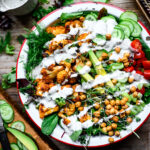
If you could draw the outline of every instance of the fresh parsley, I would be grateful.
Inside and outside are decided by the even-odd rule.
[[[14,53],[14,46],[11,46],[10,44],[11,40],[11,36],[10,32],[7,32],[6,36],[4,37],[6,38],[0,37],[0,53],[4,52],[9,55],[13,55]]]
[[[13,67],[10,73],[6,74],[3,74],[2,77],[2,87],[3,89],[7,89],[11,87],[15,82],[16,84],[16,69],[17,68]]]
[[[59,105],[61,107],[65,105],[66,103],[65,99],[61,97],[62,98],[56,98],[55,103],[56,101],[57,105]]]

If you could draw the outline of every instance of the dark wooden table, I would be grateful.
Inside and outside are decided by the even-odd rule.
[[[19,52],[20,46],[20,45],[17,41],[17,36],[22,34],[25,33],[24,28],[31,28],[32,26],[32,20],[31,14],[26,16],[20,17],[15,17],[10,15],[14,22],[13,24],[13,28],[10,30],[12,34],[12,43],[15,47],[15,55],[13,56],[9,56],[4,54],[0,55],[0,82],[1,80],[1,76],[2,74],[10,72],[11,68],[12,67],[16,66],[17,57]],[[99,148],[97,149],[104,150],[150,150],[150,118],[137,132],[137,134],[141,137],[140,141],[135,135],[132,135],[123,141],[108,147],[104,148]],[[137,13],[140,19],[146,26],[150,31],[150,26],[140,10],[137,5],[135,0],[110,0],[110,2],[108,2],[124,9],[131,10]],[[13,100],[17,108],[21,111],[23,111],[23,108],[21,104],[18,96],[16,87],[14,87],[7,90],[6,91]],[[53,141],[57,146],[58,148],[62,150],[78,149],[80,148],[75,148],[68,146],[65,145],[53,140]],[[7,33],[5,32],[0,30],[0,36],[3,36]],[[26,116],[24,117],[29,117],[24,113],[22,114]],[[74,0],[77,2],[82,1],[80,0]],[[82,0],[84,1],[86,0]]]

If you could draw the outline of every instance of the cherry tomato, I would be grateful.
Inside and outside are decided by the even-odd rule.
[[[140,59],[145,57],[145,53],[141,50],[137,51],[139,52],[135,52],[134,57],[134,59]]]
[[[133,66],[129,66],[131,67],[124,68],[124,71],[128,72],[132,72],[134,69],[134,67]]]
[[[142,63],[144,67],[144,69],[150,69],[150,61],[146,60],[145,59]]]
[[[150,70],[144,70],[144,77],[149,80],[150,80]]]
[[[136,63],[137,65],[137,67],[142,67],[142,62],[148,59],[144,57],[145,58],[142,58],[136,61],[138,62]]]
[[[143,75],[143,72],[139,71],[141,70],[136,70],[137,75],[138,74]]]
[[[145,87],[143,85],[142,89],[138,90],[140,89],[137,89],[137,92],[141,92],[139,93],[144,94],[145,92]]]
[[[139,52],[139,50],[142,50],[142,45],[140,41],[141,40],[135,39],[136,40],[132,41],[131,45],[132,49],[136,52]]]

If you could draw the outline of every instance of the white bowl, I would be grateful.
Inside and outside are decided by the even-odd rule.
[[[99,10],[104,7],[109,11],[107,12],[114,15],[117,17],[121,16],[120,15],[124,10],[115,6],[109,4],[92,2],[80,2],[82,3],[77,3],[69,6],[58,9],[50,13],[38,22],[38,24],[44,28],[45,28],[50,24],[60,17],[60,15],[64,12],[75,12],[85,10],[95,10],[99,11]],[[115,142],[122,140],[130,135],[136,130],[148,119],[150,112],[150,105],[147,105],[142,112],[138,115],[141,119],[141,121],[137,123],[136,121],[133,121],[130,126],[128,126],[126,131],[121,131],[121,138],[114,137]],[[17,79],[21,78],[25,78],[25,74],[24,63],[25,63],[27,59],[27,55],[26,51],[28,51],[27,41],[25,40],[20,50],[17,63],[17,70],[16,77]],[[72,145],[73,146],[79,146],[77,147],[84,146],[77,142],[73,142],[66,133],[63,137],[62,139],[62,134],[65,132],[58,126],[57,126],[51,136],[53,138],[61,142]],[[41,128],[41,126],[42,120],[40,119],[38,110],[36,109],[34,104],[31,104],[28,109],[25,110],[31,119],[35,124],[37,127]],[[99,136],[95,137],[91,137],[91,139],[89,143],[89,147],[100,147],[104,146],[109,145],[108,138],[108,136]],[[143,29],[142,33],[142,37],[145,42],[150,46],[150,43],[146,42],[146,37],[150,35],[150,33],[146,28],[140,21],[139,23]],[[19,92],[19,89],[18,91],[22,104],[26,102],[27,99],[26,96]],[[36,30],[34,26],[32,30]]]

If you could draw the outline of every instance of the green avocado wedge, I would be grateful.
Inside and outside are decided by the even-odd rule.
[[[16,129],[11,128],[7,128],[7,130],[17,138],[27,149],[32,150],[39,150],[36,144],[31,137],[20,131]]]

